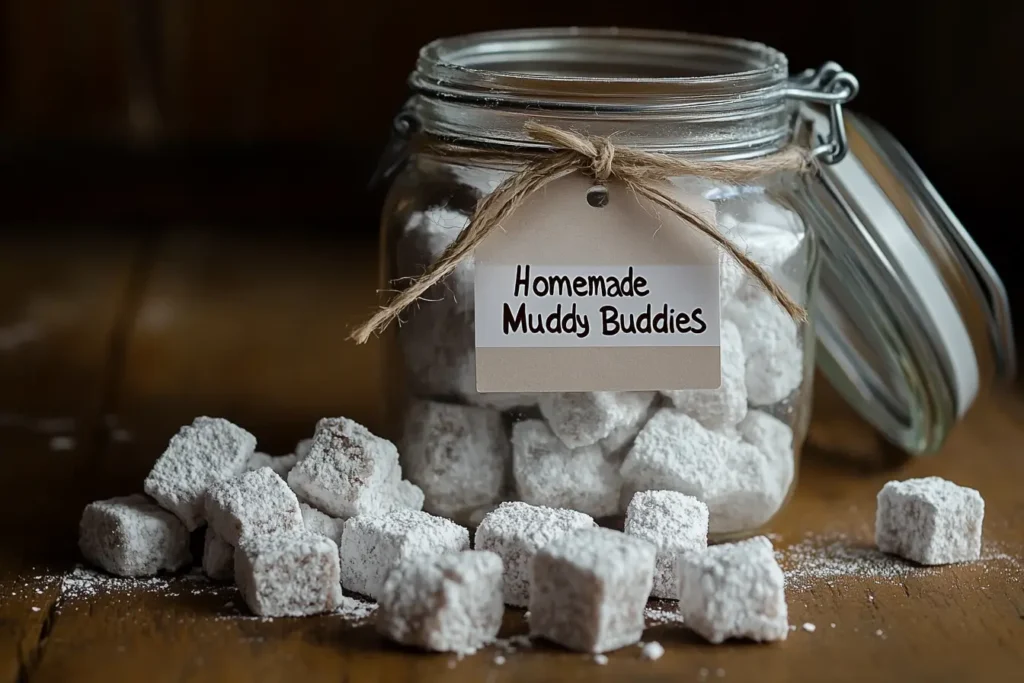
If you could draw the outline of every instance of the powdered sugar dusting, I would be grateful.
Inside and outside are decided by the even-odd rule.
[[[872,580],[876,584],[896,584],[905,578],[935,575],[943,571],[943,567],[926,567],[881,552],[867,541],[855,539],[841,534],[807,538],[801,542],[776,552],[776,556],[785,573],[787,589],[805,590],[821,583],[829,584],[834,580],[844,577]],[[1020,568],[1019,558],[1004,552],[995,543],[985,543],[980,561],[1008,563],[1014,567]]]
[[[333,614],[341,617],[347,621],[358,622],[364,621],[373,616],[377,608],[377,603],[360,600],[356,598],[346,596],[342,598],[340,606]]]
[[[167,590],[170,586],[169,580],[165,578],[154,577],[138,578],[126,578],[116,577],[86,568],[78,567],[63,577],[61,584],[61,599],[90,598],[107,593],[118,592],[150,592]]]
[[[647,606],[644,612],[645,621],[648,628],[655,626],[666,625],[680,625],[684,622],[682,615],[674,609],[662,609],[657,607]]]

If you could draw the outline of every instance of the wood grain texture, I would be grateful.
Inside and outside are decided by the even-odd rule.
[[[92,232],[88,237],[23,232],[4,239],[0,252],[0,497],[0,682],[19,680],[38,655],[38,643],[48,627],[59,591],[54,581],[31,578],[49,573],[44,568],[74,552],[74,532],[49,535],[55,528],[72,530],[83,499],[74,482],[87,471],[101,435],[106,387],[110,379],[112,353],[126,297],[135,271],[138,252],[136,241]]]
[[[375,253],[340,243],[291,240],[286,229],[274,237],[232,237],[201,230],[171,230],[155,244],[107,243],[100,249],[73,249],[36,243],[4,244],[0,256],[13,271],[0,268],[0,321],[34,319],[32,300],[72,301],[91,312],[40,349],[0,352],[0,378],[16,391],[0,394],[2,410],[35,415],[82,415],[95,436],[96,452],[54,453],[24,425],[0,428],[0,456],[19,473],[15,484],[2,480],[4,518],[41,508],[55,508],[24,525],[7,522],[0,558],[0,681],[447,681],[670,681],[685,680],[908,681],[1018,680],[1024,663],[1024,460],[1017,451],[1024,431],[1024,397],[1008,390],[979,402],[939,455],[907,461],[888,449],[822,385],[797,493],[771,530],[791,579],[788,589],[791,623],[798,626],[782,644],[709,646],[677,624],[652,624],[644,639],[661,641],[668,652],[657,662],[644,661],[635,646],[610,654],[607,666],[542,643],[504,654],[504,665],[495,663],[495,647],[466,658],[416,652],[387,644],[367,622],[354,623],[341,616],[268,620],[249,617],[234,588],[183,578],[129,588],[112,584],[92,595],[60,590],[60,578],[74,565],[75,518],[83,500],[134,491],[171,432],[198,413],[225,415],[251,429],[270,452],[286,452],[322,415],[347,414],[373,425],[381,425],[379,349],[355,348],[342,341],[345,330],[374,304]],[[937,474],[979,489],[986,499],[985,562],[927,570],[882,561],[870,552],[875,494],[887,479]],[[830,542],[856,575],[830,575],[807,564],[826,556],[817,547]],[[527,632],[522,610],[508,610],[503,637]],[[17,557],[29,536],[39,539],[30,566]],[[651,605],[671,612],[672,602]],[[119,432],[106,428],[106,414]]]

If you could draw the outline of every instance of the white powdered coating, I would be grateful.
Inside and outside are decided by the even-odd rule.
[[[518,497],[527,503],[574,510],[598,517],[612,515],[618,512],[622,479],[619,473],[619,463],[614,456],[607,456],[599,444],[571,449],[566,446],[542,420],[525,420],[515,424],[512,433],[513,470]]]
[[[406,312],[406,321],[399,329],[398,336],[413,392],[419,395],[440,398],[460,398],[473,404],[503,410],[536,405],[536,397],[529,394],[499,393],[480,393],[476,392],[474,313],[474,260],[470,258],[461,262],[445,280],[429,289],[420,301]],[[396,255],[398,275],[405,278],[420,276],[458,235],[468,220],[468,216],[442,208],[433,208],[423,213],[415,214],[399,242]]]
[[[234,577],[234,547],[218,535],[211,527],[207,527],[205,533],[202,565],[204,573],[211,579],[217,581],[231,581]]]
[[[256,445],[256,439],[252,434],[224,419],[198,416],[191,425],[182,427],[170,441],[168,447],[156,462],[144,483],[144,491],[164,508],[176,514],[185,524],[190,532],[201,526],[205,492],[212,484],[237,475],[244,471]]]
[[[754,446],[706,429],[686,414],[670,409],[661,409],[647,424],[637,437],[621,468],[627,491],[660,490],[674,490],[698,498],[707,504],[710,513],[709,530],[713,533],[735,532],[758,527],[776,513],[784,500],[787,491],[779,487],[777,475],[769,465],[765,455]]]
[[[247,470],[255,470],[265,467],[270,467],[279,477],[286,478],[288,473],[297,463],[299,459],[297,455],[293,454],[281,456],[272,456],[268,454],[260,452],[254,452],[247,464]]]
[[[675,575],[676,558],[682,552],[701,552],[707,549],[707,541],[709,514],[707,506],[695,498],[673,491],[646,491],[635,494],[628,505],[624,527],[625,533],[645,540],[653,544],[657,551],[655,573],[651,596],[657,598],[676,599],[678,594],[678,581]]]
[[[327,612],[338,608],[342,603],[338,548],[334,542],[322,536],[303,532],[259,536],[248,539],[235,550],[235,575],[239,590],[250,609],[258,616],[301,616]]]
[[[375,435],[361,425],[346,418],[323,418],[318,423],[309,455],[298,463],[288,476],[288,484],[302,499],[334,517],[346,518],[362,514],[382,513],[401,506],[396,494],[396,488],[401,479],[398,452],[393,443]]]
[[[305,528],[308,532],[321,535],[331,540],[340,547],[345,523],[344,520],[333,518],[318,510],[306,504],[300,503],[301,514]]]
[[[745,357],[741,335],[736,325],[727,320],[723,320],[721,326],[721,387],[717,389],[703,390],[665,391],[660,392],[671,400],[675,407],[689,415],[709,429],[719,429],[735,425],[743,419],[747,412],[747,395],[745,375]]]
[[[677,571],[679,579],[679,610],[686,625],[712,643],[720,643],[730,638],[747,638],[757,641],[785,640],[789,631],[784,576],[774,556],[771,541],[762,536],[736,543],[713,546],[701,553],[685,553],[678,556]]]
[[[779,304],[760,288],[750,293],[736,297],[724,311],[724,318],[736,324],[743,339],[745,354],[745,380],[748,399],[754,405],[764,406],[776,403],[787,397],[800,386],[804,376],[804,355],[802,350],[799,326]]]
[[[312,447],[313,439],[311,438],[301,439],[296,445],[295,450],[296,463],[307,458]]]
[[[641,655],[644,659],[652,661],[660,659],[665,653],[664,647],[658,641],[653,641],[644,644],[642,650]]]
[[[500,557],[491,552],[466,550],[441,556],[418,556],[398,564],[390,573],[382,588],[377,615],[378,631],[396,642],[435,651],[471,653],[494,640],[501,626],[504,609],[502,598],[502,563]]]
[[[428,290],[422,299],[404,313],[404,322],[398,330],[398,339],[408,373],[410,387],[415,395],[426,397],[463,400],[475,405],[503,410],[536,405],[536,397],[528,394],[498,393],[480,393],[476,391],[475,362],[474,302],[475,270],[474,259],[470,257],[460,263],[448,277]],[[396,254],[397,275],[401,278],[418,277],[431,265],[456,238],[468,221],[468,216],[442,207],[435,207],[411,217],[397,247]]]
[[[530,565],[537,551],[552,541],[577,530],[597,527],[591,516],[570,510],[536,506],[517,501],[501,503],[494,511],[487,514],[480,523],[475,536],[475,546],[477,550],[487,550],[497,553],[502,559],[504,568],[503,591],[505,603],[515,606],[525,606],[529,603],[530,587]]]
[[[169,588],[171,582],[166,578],[145,577],[141,578],[125,577],[114,577],[82,567],[77,567],[70,572],[60,577],[60,596],[62,600],[83,600],[90,601],[100,595],[118,593],[162,592]]]
[[[434,207],[422,213],[414,214],[398,242],[396,253],[396,264],[399,277],[407,278],[421,275],[442,255],[444,251],[458,236],[468,221],[469,216],[441,207]],[[424,295],[424,299],[431,301],[448,299],[457,311],[472,311],[474,304],[475,260],[471,257],[460,262],[453,272]]]
[[[655,548],[650,543],[614,530],[601,528],[580,530],[563,536],[538,550],[531,567],[531,591],[529,604],[531,636],[540,636],[571,649],[591,653],[600,653],[630,645],[640,640],[644,627],[644,610],[651,590],[655,565]]]
[[[430,513],[451,517],[463,514],[477,507],[494,503],[500,499],[510,458],[510,450],[500,413],[490,409],[429,401],[413,401],[406,413],[400,455],[404,474],[422,489],[424,496],[423,508]]]
[[[744,441],[754,446],[765,455],[769,467],[773,474],[779,491],[785,496],[792,483],[795,470],[795,456],[793,444],[793,432],[790,426],[769,414],[758,410],[751,410],[736,427],[738,433]]]
[[[382,587],[390,571],[401,562],[417,557],[425,557],[469,549],[468,530],[448,520],[419,511],[397,510],[380,516],[363,515],[349,519],[344,528],[341,549],[341,569],[342,583],[346,589],[376,599],[380,597]]]
[[[897,555],[924,565],[935,565],[979,560],[981,554],[982,525],[984,514],[984,501],[977,490],[959,486],[938,476],[886,483],[877,496],[876,543],[881,551]]]
[[[150,576],[162,570],[173,571],[189,564],[192,560],[189,548],[189,534],[182,522],[174,515],[162,509],[143,495],[137,494],[91,503],[84,509],[79,526],[79,549],[88,561],[115,575],[127,577]]]
[[[252,536],[300,531],[303,527],[303,520],[297,497],[284,480],[267,466],[215,484],[208,489],[206,496],[205,511],[209,526],[215,530],[219,536],[233,546]]]
[[[787,587],[796,590],[810,590],[823,584],[833,586],[844,578],[851,578],[886,585],[902,584],[908,577],[931,576],[942,570],[938,567],[921,565],[880,551],[864,539],[849,537],[843,533],[809,537],[776,553],[778,559],[785,572]],[[1009,563],[1015,573],[1021,567],[1018,558],[1001,551],[998,547],[985,544],[980,561],[997,561]]]
[[[787,284],[783,266],[800,250],[806,231],[799,217],[793,212],[767,201],[752,201],[746,200],[736,213],[719,210],[718,227],[734,244],[784,286]],[[723,307],[728,304],[741,289],[746,293],[759,287],[736,260],[721,252],[720,299]],[[792,297],[800,293],[791,287],[786,287]]]
[[[423,490],[418,486],[407,480],[402,480],[396,485],[395,494],[396,509],[407,509],[417,511],[422,510],[424,505],[425,497]]]
[[[641,413],[637,413],[635,419],[616,428],[606,437],[599,440],[598,444],[608,459],[620,465],[638,433],[657,410],[657,401],[652,400],[647,409]]]
[[[679,625],[684,623],[682,617],[676,609],[670,611],[653,607],[647,607],[644,612],[645,620],[648,624],[648,627],[668,625]]]
[[[539,409],[555,434],[570,448],[578,448],[592,445],[609,436],[618,428],[632,424],[646,414],[655,397],[656,392],[604,392],[542,393],[538,400]]]

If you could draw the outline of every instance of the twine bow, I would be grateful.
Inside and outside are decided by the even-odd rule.
[[[432,287],[452,273],[492,231],[496,229],[534,193],[553,181],[576,172],[582,172],[600,183],[618,179],[632,192],[671,212],[707,236],[744,268],[794,320],[806,320],[806,311],[788,295],[763,268],[737,247],[702,216],[666,192],[660,184],[671,177],[699,176],[735,184],[745,183],[780,171],[806,172],[814,166],[806,149],[792,145],[772,155],[751,160],[730,162],[694,161],[613,144],[609,138],[585,135],[529,121],[524,128],[533,140],[550,146],[554,151],[530,157],[520,170],[507,178],[491,193],[479,202],[467,225],[436,261],[377,312],[352,332],[349,338],[361,344],[385,328]],[[428,148],[432,153],[464,159],[513,162],[522,161],[522,154],[474,149],[448,144],[431,144]]]

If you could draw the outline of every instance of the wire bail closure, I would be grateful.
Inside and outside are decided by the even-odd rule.
[[[859,82],[853,74],[842,69],[838,63],[828,61],[816,70],[809,69],[790,79],[790,86],[785,90],[786,97],[797,101],[828,106],[829,124],[829,137],[818,136],[819,145],[811,150],[812,155],[824,164],[833,165],[840,162],[848,152],[849,148],[843,113],[843,106],[851,101],[859,91]]]

